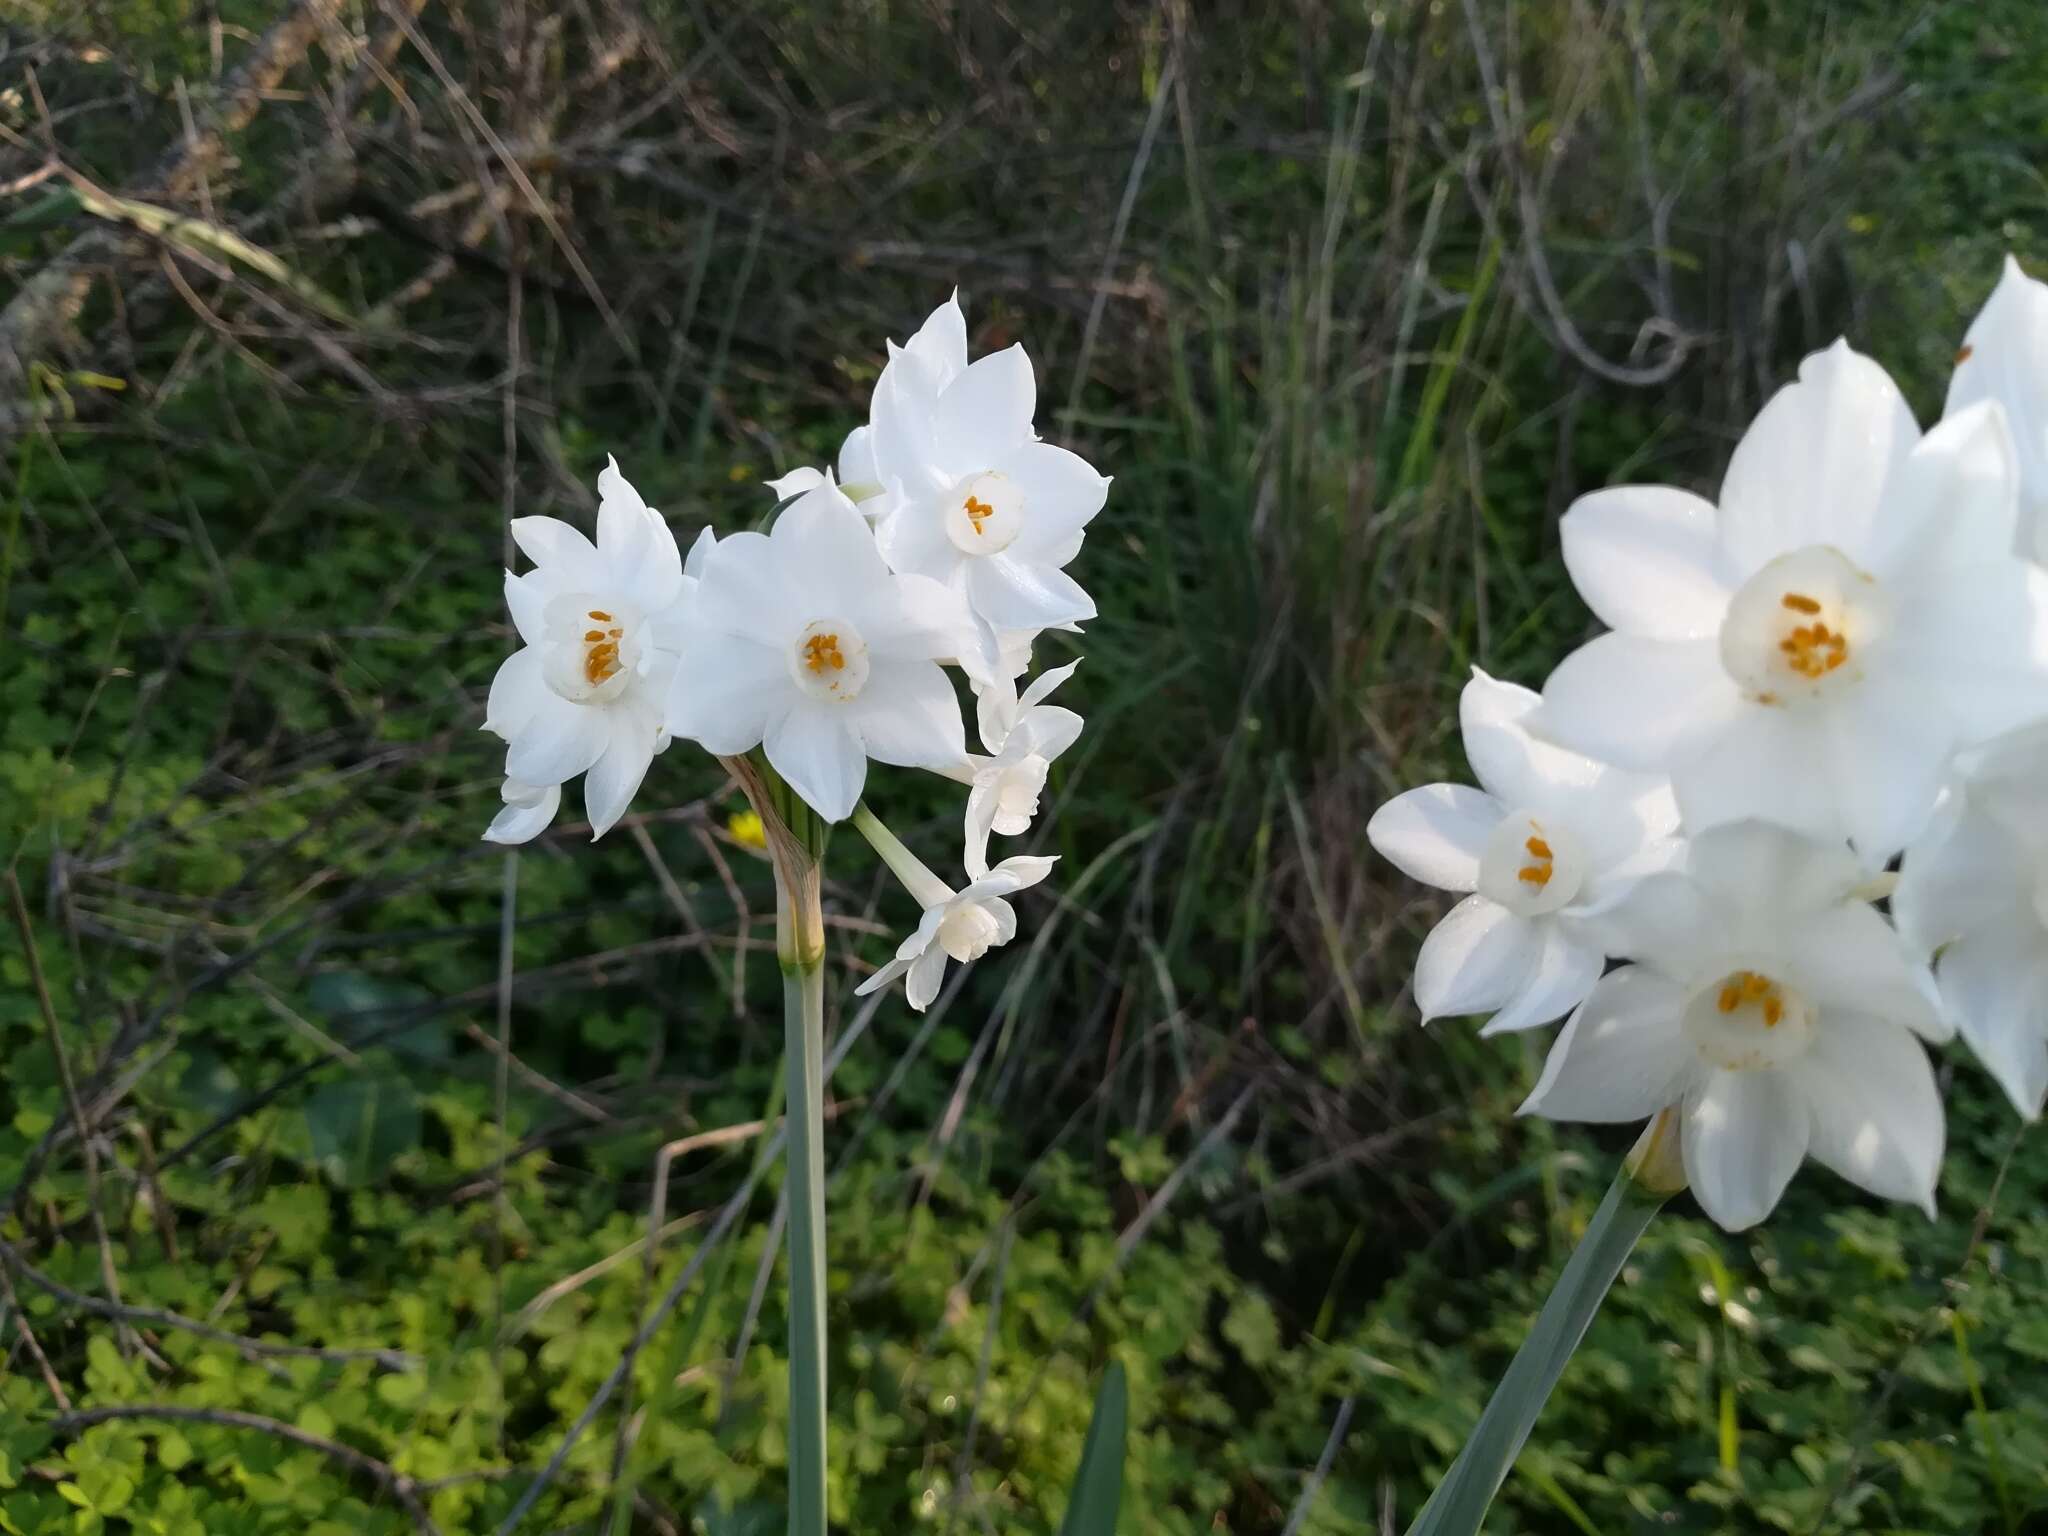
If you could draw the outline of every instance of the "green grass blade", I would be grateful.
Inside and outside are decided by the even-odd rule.
[[[1122,1363],[1112,1363],[1106,1372],[1092,1414],[1071,1498],[1059,1536],[1113,1536],[1117,1523],[1123,1484],[1127,1421],[1127,1382]]]
[[[1412,1525],[1408,1536],[1475,1536],[1494,1497],[1522,1449],[1553,1388],[1639,1238],[1667,1197],[1645,1188],[1625,1167],[1617,1176],[1455,1463]]]

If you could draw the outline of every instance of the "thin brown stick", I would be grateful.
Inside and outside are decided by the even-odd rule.
[[[4,1298],[23,1344],[37,1365],[47,1388],[60,1409],[69,1411],[71,1403],[60,1380],[56,1375],[29,1322],[6,1266],[0,1264],[0,1298]]]

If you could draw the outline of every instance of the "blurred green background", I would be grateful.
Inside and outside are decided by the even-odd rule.
[[[1062,855],[1057,891],[1022,902],[1025,932],[925,1015],[850,996],[912,914],[855,838],[832,848],[831,1296],[833,1516],[848,1532],[1051,1532],[1108,1362],[1133,1385],[1126,1533],[1401,1531],[1468,1428],[1629,1139],[1514,1120],[1544,1041],[1417,1025],[1406,970],[1440,903],[1371,858],[1363,823],[1398,788],[1461,772],[1453,702],[1470,665],[1530,684],[1590,626],[1557,559],[1556,519],[1576,493],[1624,478],[1711,486],[1741,425],[1805,353],[1846,332],[1935,416],[1953,351],[2009,248],[2027,260],[2048,234],[2048,34],[2037,0],[1953,4],[1434,0],[1426,4],[595,0],[0,0],[0,826],[17,886],[0,943],[0,1531],[190,1535],[495,1530],[689,1264],[690,1279],[520,1530],[768,1534],[782,1523],[780,1170],[759,1160],[779,1069],[770,882],[713,763],[683,747],[660,758],[630,822],[590,847],[575,807],[515,859],[485,844],[503,749],[475,728],[510,633],[499,595],[508,511],[588,518],[607,451],[685,537],[762,518],[765,477],[827,458],[862,413],[883,350],[959,284],[977,352],[1023,339],[1039,365],[1040,427],[1117,478],[1076,572],[1100,602],[1066,701],[1090,726],[1056,774],[1037,848]],[[1628,1268],[1497,1505],[1492,1532],[2048,1529],[2048,1155],[1958,1047],[1944,1069],[1951,1139],[1936,1223],[1808,1169],[1765,1229],[1731,1239],[1677,1201]],[[875,781],[878,808],[935,863],[958,846],[958,788],[896,772]],[[408,1350],[423,1364],[253,1352],[140,1309],[283,1345]]]

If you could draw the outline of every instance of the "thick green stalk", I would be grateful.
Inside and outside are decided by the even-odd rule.
[[[1461,1453],[1409,1530],[1409,1536],[1473,1536],[1523,1447],[1550,1394],[1644,1230],[1669,1197],[1685,1184],[1678,1158],[1677,1112],[1668,1109],[1653,1120],[1599,1207],[1531,1329],[1502,1378]]]
[[[823,941],[818,868],[814,862],[787,875],[778,860],[777,897],[777,952],[784,985],[788,1196],[790,1417],[788,1428],[790,1536],[826,1536],[826,1284],[822,1085],[823,1081]]]

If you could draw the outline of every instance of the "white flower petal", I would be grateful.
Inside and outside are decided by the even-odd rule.
[[[792,642],[809,617],[802,613],[783,571],[783,564],[768,536],[746,530],[721,539],[701,557],[702,571],[692,601],[691,630],[743,637],[775,648]]]
[[[1090,620],[1097,614],[1093,599],[1065,572],[1048,566],[1029,565],[1005,553],[970,559],[966,564],[968,601],[974,610],[999,629],[1047,628]]]
[[[1017,700],[1018,712],[1028,712],[1042,704],[1059,685],[1069,679],[1081,664],[1081,657],[1061,667],[1049,669],[1038,675],[1023,691]],[[990,750],[1000,750],[994,746]]]
[[[691,545],[684,562],[684,573],[688,578],[697,579],[702,577],[711,550],[718,546],[714,528],[708,525],[701,529]]]
[[[871,427],[863,424],[854,428],[843,441],[837,460],[837,475],[840,485],[864,488],[881,486],[883,482],[874,451]]]
[[[1367,824],[1367,840],[1383,856],[1415,880],[1442,890],[1469,892],[1477,888],[1480,860],[1488,838],[1509,809],[1482,790],[1451,784],[1435,784],[1407,791],[1379,808]]]
[[[608,566],[615,571],[629,572],[642,558],[658,518],[650,523],[650,510],[635,488],[626,480],[613,457],[608,456],[607,466],[598,476],[599,504],[596,547]]]
[[[510,742],[552,695],[544,679],[541,650],[530,645],[516,652],[502,663],[494,676],[488,698],[483,728]]]
[[[1823,781],[1836,800],[1834,821],[1854,843],[1859,854],[1873,868],[1880,868],[1924,830],[1932,817],[1955,741],[1955,733],[1939,707],[1919,697],[1921,690],[1910,686],[1865,687],[1854,690],[1832,714],[1826,771],[1808,774]]]
[[[908,968],[906,983],[906,1000],[912,1009],[923,1013],[936,998],[943,981],[948,957],[942,947],[934,942],[913,959]]]
[[[951,659],[968,655],[975,646],[974,631],[969,610],[960,593],[926,576],[901,575],[849,595],[850,617],[860,630],[873,656],[905,661]]]
[[[915,381],[916,364],[906,368],[899,354],[887,365],[877,382],[871,402],[871,442],[879,477],[885,483],[899,483],[912,501],[920,500],[945,487],[948,479],[934,468],[933,395]]]
[[[1787,929],[1781,916],[1779,931],[1771,935],[1784,949],[1783,977],[1825,1012],[1841,1011],[1872,1016],[1935,1041],[1945,1040],[1952,1032],[1942,1013],[1932,974],[1909,960],[1905,945],[1884,917],[1863,902],[1849,902],[1816,911]]]
[[[603,707],[574,704],[544,687],[534,711],[508,745],[506,775],[532,785],[561,784],[587,770],[605,750],[610,740]]]
[[[1811,355],[1801,363],[1798,381],[1779,390],[1753,422],[1732,455],[1720,492],[1718,521],[1727,574],[1740,580],[1780,555],[1814,545],[1831,545],[1868,569],[1872,535],[1885,486],[1919,441],[1919,429],[1897,387],[1878,364],[1838,341],[1831,349]]]
[[[630,569],[619,573],[615,579],[618,590],[653,620],[677,603],[684,589],[682,558],[672,532],[651,508],[644,514],[650,525],[647,538]]]
[[[543,583],[533,580],[531,573],[522,576],[506,571],[504,589],[507,606],[520,639],[527,646],[539,646],[546,634],[545,609],[554,594]]]
[[[605,583],[608,569],[589,539],[573,526],[551,517],[531,516],[512,519],[509,529],[516,544],[556,584],[554,590],[589,590]]]
[[[837,488],[828,484],[813,489],[779,514],[769,536],[785,592],[803,612],[804,621],[834,613],[850,594],[887,589],[889,572],[869,523]]]
[[[1714,896],[1732,913],[1756,909],[1759,893],[1769,895],[1771,910],[1812,911],[1841,903],[1866,878],[1863,869],[1843,846],[1818,843],[1770,822],[1750,820],[1715,827],[1697,834],[1689,849],[1686,868],[1689,878]]]
[[[2048,453],[2048,286],[2028,277],[2009,255],[1995,290],[1969,328],[1947,392],[1946,414],[1955,415],[1981,402],[1996,400],[2004,409],[2018,457],[2024,518],[2019,552],[2039,559],[2048,556]]]
[[[1568,656],[1544,684],[1542,705],[1530,722],[1532,730],[1561,745],[1605,762],[1640,770],[1668,769],[1712,740],[1741,707],[1739,692],[1723,668],[1715,641],[1664,641],[1613,633],[1596,638]]]
[[[1111,482],[1076,454],[1045,442],[1026,441],[1010,451],[990,467],[1013,481],[1024,498],[1023,520],[1011,549],[1021,560],[1058,567],[1068,562],[1077,548],[1073,539],[1103,508]]]
[[[1077,741],[1085,726],[1085,720],[1076,712],[1061,706],[1037,705],[1026,710],[1011,734],[1009,745],[1021,745],[1023,749],[1043,758],[1049,763],[1055,760]]]
[[[931,443],[934,462],[949,475],[958,477],[985,471],[1003,460],[1014,448],[1033,438],[1032,419],[1035,412],[1035,379],[1030,361],[1021,343],[975,360],[939,394],[933,414]]]
[[[1890,905],[1899,932],[1915,953],[1927,957],[1942,945],[2031,905],[2035,880],[2024,844],[1965,791],[1949,795],[1924,833],[1906,850]]]
[[[1762,818],[1827,841],[1846,840],[1850,830],[1830,774],[1821,765],[1832,765],[1832,713],[1823,709],[1785,709],[1745,702],[1738,705],[1715,741],[1688,760],[1673,763],[1674,789],[1686,826],[1703,829],[1743,819]]]
[[[934,309],[902,349],[923,369],[934,394],[950,383],[968,368],[968,342],[965,319],[956,289],[946,302]]]
[[[793,470],[779,477],[765,481],[764,485],[780,503],[802,495],[828,483],[825,473],[814,467],[804,466]]]
[[[1931,566],[2011,559],[2018,539],[2018,464],[2002,408],[1994,402],[1984,402],[1948,416],[1923,438],[1886,486],[1874,536],[1869,568],[1882,579],[1898,574],[1924,576]]]
[[[941,581],[951,581],[968,558],[949,539],[937,505],[928,498],[902,501],[875,524],[876,542],[890,569],[901,574],[913,574]]]
[[[1490,1013],[1507,1001],[1529,972],[1539,946],[1531,925],[1497,904],[1477,895],[1466,898],[1439,922],[1426,939],[1416,961],[1413,992],[1425,1023],[1444,1016]]]
[[[1931,1218],[1944,1138],[1943,1108],[1926,1051],[1908,1032],[1880,1021],[1836,1014],[1825,1018],[1808,1054],[1787,1070],[1799,1085],[1811,1111],[1811,1156],[1843,1177],[1878,1196],[1919,1205]]]
[[[1740,1231],[1755,1225],[1770,1213],[1806,1155],[1812,1128],[1812,1112],[1795,1078],[1781,1070],[1711,1071],[1689,1092],[1684,1106],[1681,1143],[1684,1164],[1691,1188],[1705,1213],[1725,1230]]]
[[[1540,948],[1526,976],[1505,1004],[1481,1030],[1481,1035],[1492,1035],[1552,1023],[1578,1007],[1600,979],[1605,959],[1602,951],[1575,932],[1577,925],[1553,917],[1534,920],[1540,935]]]
[[[593,842],[614,826],[643,782],[655,751],[653,728],[640,712],[623,706],[610,710],[610,741],[604,753],[587,772],[584,785],[585,810],[591,825]]]
[[[1578,593],[1605,625],[1614,630],[1665,640],[1715,639],[1733,591],[1720,574],[1715,508],[1702,498],[1682,491],[1654,486],[1622,486],[1579,497],[1561,521],[1564,560]]]
[[[668,729],[677,736],[690,738],[715,755],[733,757],[762,743],[773,719],[790,707],[789,666],[784,654],[749,640],[689,627],[681,663],[677,666],[668,690],[665,717]]]
[[[870,757],[887,764],[936,769],[961,758],[966,750],[961,710],[951,682],[939,664],[929,661],[877,662],[858,699],[847,705],[834,706],[847,715]]]
[[[1684,873],[1671,871],[1647,875],[1636,883],[1627,900],[1602,916],[1600,927],[1614,957],[1635,960],[1665,978],[1691,986],[1705,981],[1700,968],[1736,948],[1733,915],[1697,881]]]
[[[1914,689],[1942,719],[1952,721],[1964,744],[1979,742],[2048,716],[2048,570],[2014,559],[1944,568],[1898,592],[1893,624],[1897,640],[1872,661],[1897,687]]]
[[[561,794],[560,785],[530,786],[508,780],[501,792],[505,803],[483,835],[484,840],[508,846],[523,844],[544,831],[551,823],[559,808]]]
[[[2048,1094],[2048,933],[2025,912],[2016,912],[1965,934],[1941,953],[1937,969],[1943,999],[1962,1036],[2025,1118],[2038,1118]]]
[[[764,741],[769,764],[813,810],[830,822],[839,822],[850,816],[862,793],[867,759],[858,734],[841,703],[800,700],[779,719],[769,724]]]
[[[1699,1060],[1680,1027],[1685,995],[1678,985],[1639,966],[1628,966],[1602,977],[1554,1041],[1537,1085],[1517,1111],[1567,1122],[1624,1123],[1644,1119],[1678,1100],[1685,1091]]]

